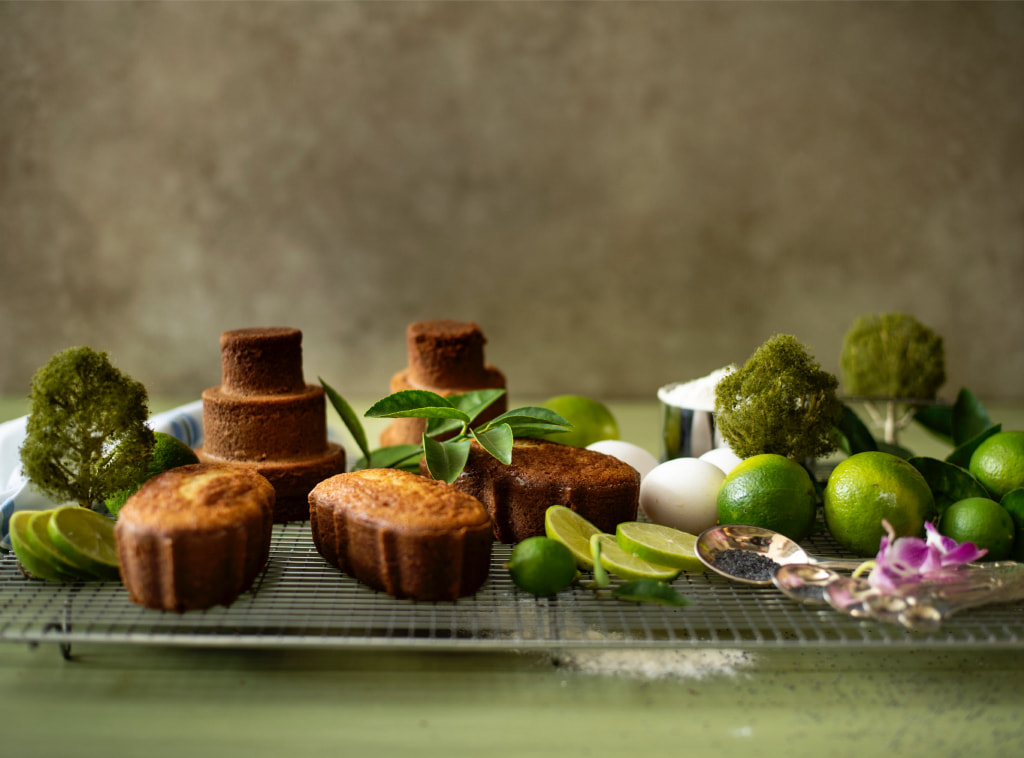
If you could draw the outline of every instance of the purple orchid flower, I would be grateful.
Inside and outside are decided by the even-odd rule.
[[[892,591],[902,584],[919,583],[927,579],[938,579],[947,573],[979,559],[988,552],[969,542],[959,543],[951,538],[941,535],[931,522],[925,522],[926,538],[912,537],[896,537],[892,526],[883,518],[882,524],[887,533],[881,540],[879,550],[867,580],[872,587],[884,591]]]

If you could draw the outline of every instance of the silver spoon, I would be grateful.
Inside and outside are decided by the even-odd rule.
[[[760,527],[730,524],[712,527],[699,534],[694,549],[700,561],[712,571],[735,581],[756,586],[772,586],[772,574],[778,566],[789,564],[808,564],[831,569],[856,569],[864,560],[854,559],[823,559],[810,555],[794,541],[777,532]]]

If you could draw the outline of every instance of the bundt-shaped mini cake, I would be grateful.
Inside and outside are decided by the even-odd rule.
[[[318,484],[309,495],[311,528],[315,547],[328,562],[369,586],[397,597],[427,601],[452,600],[475,593],[488,577],[493,539],[491,521],[481,502],[446,483],[396,469],[369,469],[338,475]]]
[[[408,366],[392,376],[390,384],[390,393],[411,389],[428,390],[443,396],[481,389],[505,389],[506,383],[505,376],[497,368],[485,364],[484,353],[485,336],[475,323],[449,320],[429,320],[411,323],[406,330]],[[383,431],[380,438],[381,445],[419,444],[426,426],[425,420],[416,418],[395,419]],[[477,423],[483,423],[507,411],[507,399],[503,396],[477,418]]]
[[[345,470],[345,451],[340,445],[328,442],[325,397],[322,386],[305,383],[302,366],[301,331],[292,327],[242,329],[224,332],[221,336],[222,384],[202,392],[203,408],[204,445],[195,451],[202,462],[225,463],[252,468],[271,482],[276,491],[275,522],[308,520],[308,494],[317,483]]]
[[[148,480],[120,509],[115,530],[122,582],[133,602],[151,608],[177,612],[230,604],[251,587],[268,561],[272,528],[274,489],[264,477],[249,469],[233,466],[199,463],[171,469]]]
[[[640,477],[636,469],[610,455],[544,440],[523,438],[515,440],[510,465],[503,464],[473,442],[464,471],[454,482],[454,486],[481,501],[491,516],[496,539],[505,544],[545,534],[545,512],[550,505],[563,505],[577,512],[603,532],[614,533],[618,523],[637,519]],[[421,462],[421,472],[425,474],[425,462]]]

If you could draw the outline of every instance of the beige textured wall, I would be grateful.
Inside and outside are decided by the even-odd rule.
[[[240,326],[287,324],[304,330],[307,377],[322,375],[346,394],[380,396],[404,361],[404,327],[412,319],[443,317],[477,320],[489,337],[488,358],[507,372],[513,396],[579,391],[608,398],[651,397],[658,386],[739,361],[775,332],[795,333],[828,369],[836,371],[841,337],[856,315],[874,311],[908,310],[945,336],[952,394],[964,384],[986,398],[1024,399],[1024,9],[1020,3],[644,3],[640,2],[4,3],[0,12],[0,393],[20,394],[49,354],[73,344],[93,344],[156,393],[189,396],[219,381],[218,334]]]

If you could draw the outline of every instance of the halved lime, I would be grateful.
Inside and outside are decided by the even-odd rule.
[[[591,542],[597,541],[600,545],[600,558],[602,566],[609,572],[623,579],[632,580],[649,579],[659,581],[670,581],[680,574],[680,569],[653,564],[625,551],[618,545],[614,536],[606,534],[596,534],[591,537]]]
[[[35,550],[28,538],[29,525],[33,517],[41,512],[35,511],[16,511],[11,517],[9,524],[9,533],[13,549],[16,557],[23,570],[28,576],[49,581],[70,581],[71,578]]]
[[[58,551],[69,559],[86,566],[88,571],[97,578],[107,580],[117,580],[119,576],[119,563],[114,532],[114,521],[88,509],[73,505],[67,505],[54,510],[48,524],[49,535]]]
[[[704,566],[695,553],[696,535],[659,524],[643,522],[623,522],[616,527],[616,542],[624,551],[656,565],[671,567],[687,570],[704,570]]]
[[[567,507],[559,505],[552,505],[545,511],[545,532],[548,537],[554,539],[569,548],[579,568],[592,571],[594,565],[590,548],[590,540],[593,535],[601,533],[599,529],[579,514]]]

